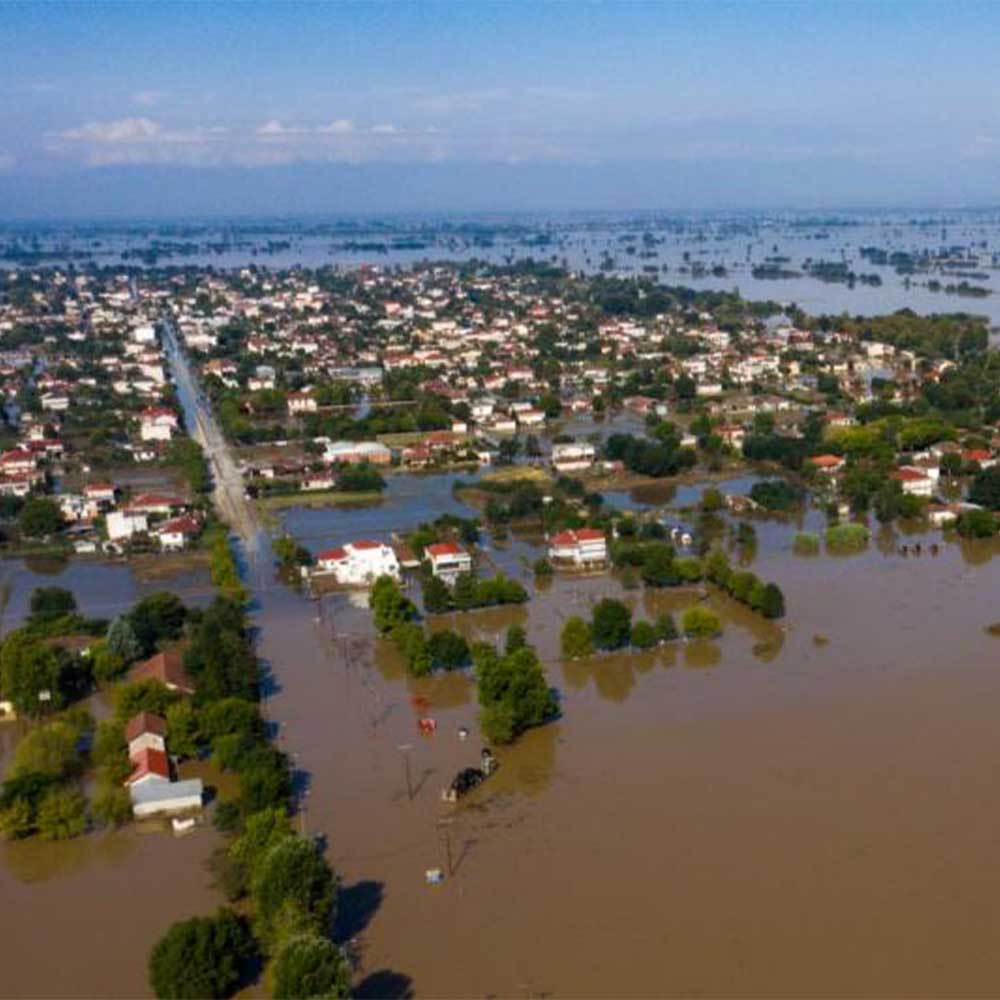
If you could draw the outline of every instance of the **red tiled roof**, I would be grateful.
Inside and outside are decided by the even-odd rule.
[[[145,733],[151,733],[162,737],[166,736],[166,722],[162,717],[150,712],[142,711],[129,720],[125,728],[125,741],[130,742]]]
[[[169,761],[165,751],[150,748],[144,748],[131,757],[132,771],[124,784],[129,785],[149,775],[156,775],[166,780],[170,779]]]
[[[194,686],[186,672],[181,654],[176,650],[170,650],[155,655],[133,667],[129,672],[128,677],[131,682],[153,679],[187,694],[194,694]]]
[[[382,543],[377,541],[369,540],[360,540],[350,543],[349,543],[352,549],[357,550],[370,550],[382,547]]]
[[[320,552],[317,556],[317,561],[339,561],[345,559],[348,555],[343,547],[336,547]]]
[[[445,543],[435,543],[427,546],[425,550],[430,557],[455,556],[465,554],[461,546],[453,542],[447,542]]]

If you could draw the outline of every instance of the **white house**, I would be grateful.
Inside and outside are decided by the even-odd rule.
[[[170,441],[179,424],[176,414],[168,408],[152,407],[143,411],[140,415],[140,435],[142,441]]]
[[[556,470],[561,472],[580,471],[588,469],[593,465],[596,457],[596,450],[592,444],[584,442],[574,443],[553,444],[552,451],[552,463]]]
[[[901,483],[903,492],[910,495],[921,497],[929,497],[933,495],[934,485],[933,479],[924,471],[913,467],[908,466],[898,469],[890,475],[892,479]]]
[[[324,458],[327,463],[342,463],[346,464],[366,462],[377,465],[387,465],[391,463],[392,457],[392,452],[386,445],[373,441],[362,441],[358,442],[344,441],[337,441],[326,444]]]
[[[131,772],[125,782],[129,792],[136,818],[198,810],[202,807],[203,785],[201,780],[173,781],[165,740],[166,724],[162,717],[142,711],[130,720],[126,727],[125,735],[128,744]]]
[[[575,566],[592,566],[605,563],[607,559],[607,545],[604,532],[598,529],[584,529],[568,530],[554,535],[549,541],[549,556],[553,561],[561,563],[570,563]]]
[[[459,574],[471,572],[472,566],[471,556],[459,544],[452,542],[430,544],[426,547],[425,553],[429,561],[433,575],[441,578],[448,583],[453,583]]]
[[[316,572],[322,574],[334,574],[338,583],[349,586],[367,586],[380,576],[387,575],[399,580],[400,576],[399,562],[392,548],[380,542],[368,540],[360,540],[319,553],[316,562]]]
[[[148,522],[145,514],[134,513],[122,511],[113,511],[106,516],[106,526],[109,540],[114,542],[129,539],[134,535],[148,530]]]

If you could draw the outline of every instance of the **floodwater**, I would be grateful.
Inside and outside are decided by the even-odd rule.
[[[412,223],[384,220],[346,235],[310,233],[292,225],[285,230],[273,223],[258,231],[233,229],[225,225],[198,227],[183,238],[198,244],[193,252],[176,256],[161,254],[158,264],[231,270],[253,265],[277,270],[299,267],[411,267],[429,260],[463,262],[476,259],[499,265],[532,258],[592,273],[599,271],[626,276],[648,271],[666,284],[727,292],[736,290],[749,299],[794,303],[811,314],[877,315],[908,307],[919,313],[964,311],[987,315],[993,324],[1000,324],[1000,271],[1000,223],[994,211],[841,213],[826,220],[794,213],[761,213],[728,217],[605,213],[590,216],[557,215],[463,220],[500,225],[485,244],[430,221],[416,231]],[[40,234],[46,265],[81,263],[80,253],[99,265],[145,266],[140,256],[122,259],[122,253],[148,250],[164,233],[111,226],[100,233],[71,229]],[[952,256],[951,268],[905,277],[886,264],[876,264],[861,256],[863,246],[918,256],[956,247],[961,253]],[[805,273],[807,261],[846,265],[857,274],[878,275],[881,285],[826,282]],[[799,277],[776,279],[754,276],[754,268],[776,261]],[[962,281],[991,291],[986,297],[969,297],[943,290]],[[658,241],[646,249],[640,238],[647,231]],[[931,291],[928,281],[939,280],[942,290]],[[2,259],[0,268],[17,266],[15,261]],[[371,243],[385,246],[385,253],[371,249]],[[283,245],[266,248],[270,240],[284,241]]]
[[[0,997],[146,996],[146,962],[151,946],[173,922],[197,913],[211,913],[222,901],[210,886],[204,864],[219,838],[211,827],[199,827],[192,835],[176,838],[157,827],[98,833],[64,843],[44,843],[37,838],[0,845],[0,955],[4,956]],[[6,601],[1,619],[4,633],[17,626],[27,613],[31,592],[38,586],[60,586],[73,591],[83,614],[110,618],[150,592],[171,589],[190,604],[207,604],[212,594],[206,571],[198,570],[150,582],[137,581],[128,565],[82,560],[7,560],[0,561],[0,582]],[[0,723],[0,771],[5,769],[24,723]]]
[[[338,592],[317,602],[275,581],[266,551],[251,571],[260,653],[270,678],[266,709],[307,788],[300,824],[323,838],[343,884],[339,933],[357,959],[360,996],[572,995],[577,996],[995,996],[1000,989],[1000,953],[994,948],[1000,814],[993,806],[993,762],[1000,757],[1000,641],[983,631],[995,619],[1000,560],[996,546],[944,544],[936,557],[898,555],[902,534],[879,532],[865,553],[801,558],[791,551],[796,528],[819,525],[812,511],[799,520],[759,519],[753,569],[784,588],[790,612],[781,624],[769,623],[716,593],[706,597],[724,618],[724,634],[715,641],[671,644],[654,651],[562,662],[557,651],[562,620],[607,595],[622,596],[641,617],[684,610],[700,592],[626,590],[610,575],[561,576],[537,590],[528,606],[433,618],[430,628],[454,627],[471,638],[498,641],[511,623],[525,626],[561,696],[562,717],[499,752],[500,771],[456,807],[441,803],[440,790],[480,755],[474,684],[465,672],[413,680],[388,642],[375,637],[363,598]],[[0,940],[17,944],[26,961],[7,962],[0,996],[137,995],[146,992],[144,964],[152,942],[175,919],[219,906],[202,866],[216,835],[206,828],[182,840],[130,831],[66,845],[14,844],[0,850]],[[360,537],[386,538],[444,512],[473,513],[452,495],[452,477],[393,476],[384,501],[355,510],[288,510],[282,524],[313,549]],[[526,579],[538,539],[513,538],[501,545],[484,538],[491,563]],[[434,737],[419,737],[415,720],[426,713],[439,722]],[[423,872],[438,866],[447,875],[441,886],[426,885]]]
[[[904,558],[890,538],[853,557],[798,558],[790,549],[795,523],[759,521],[755,571],[781,582],[790,615],[779,627],[716,595],[708,598],[724,614],[725,634],[715,642],[676,643],[651,653],[560,663],[557,647],[562,620],[621,588],[607,576],[559,578],[523,608],[490,610],[432,620],[490,641],[512,623],[525,625],[562,697],[563,717],[502,751],[500,772],[457,807],[442,804],[439,793],[456,771],[479,758],[474,685],[465,674],[409,679],[391,647],[372,635],[368,612],[343,594],[312,603],[285,589],[263,588],[258,613],[262,655],[273,664],[279,687],[267,708],[309,779],[306,826],[325,835],[346,889],[342,932],[353,941],[363,996],[420,995],[995,996],[1000,988],[1000,956],[992,944],[1000,875],[994,862],[1000,816],[992,804],[992,764],[1000,754],[996,709],[1000,694],[1000,642],[983,631],[997,616],[1000,555],[988,547],[945,545],[939,555]],[[389,501],[365,510],[363,531],[343,511],[289,512],[284,524],[304,531],[309,545],[401,530],[427,518],[428,493],[412,504]],[[644,617],[688,606],[695,593],[629,591],[623,595]],[[508,571],[538,550],[516,541],[504,549]],[[418,737],[415,718],[426,711],[439,722],[435,737]],[[444,885],[426,886],[424,870],[445,869]]]

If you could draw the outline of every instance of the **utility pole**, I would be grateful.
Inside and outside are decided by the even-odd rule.
[[[396,747],[403,755],[408,801],[412,801],[413,797],[410,757],[410,751],[413,749],[412,744],[404,744]]]

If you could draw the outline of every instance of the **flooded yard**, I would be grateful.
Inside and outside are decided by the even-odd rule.
[[[563,717],[500,752],[500,772],[457,807],[441,803],[440,790],[479,754],[474,684],[464,674],[410,679],[389,644],[372,636],[368,612],[339,594],[317,606],[287,591],[266,589],[259,611],[263,655],[274,663],[280,686],[268,709],[281,722],[284,742],[310,774],[307,826],[324,833],[346,887],[344,930],[356,940],[365,996],[411,988],[419,995],[925,996],[997,994],[1000,978],[991,919],[1000,884],[993,861],[1000,816],[991,806],[992,763],[1000,755],[998,643],[982,627],[995,619],[1000,562],[991,551],[948,544],[937,557],[904,558],[887,539],[852,558],[793,556],[793,522],[758,521],[757,573],[779,582],[788,598],[789,615],[779,627],[714,594],[726,628],[720,640],[564,663],[557,656],[563,618],[620,589],[609,576],[558,579],[523,608],[483,611],[431,621],[489,640],[515,621],[526,627],[562,697]],[[363,528],[338,511],[290,513],[286,519],[311,546],[406,529],[444,510],[451,493],[422,490],[412,503],[399,497],[365,511]],[[630,591],[623,596],[645,617],[688,606],[690,593]],[[439,722],[435,737],[418,737],[415,719],[426,711]],[[430,866],[451,872],[440,887],[423,883]]]
[[[697,590],[625,590],[612,575],[560,576],[536,590],[525,569],[541,552],[538,538],[486,544],[488,560],[529,583],[529,605],[432,618],[429,623],[492,642],[512,624],[524,625],[562,699],[562,718],[498,752],[500,771],[455,807],[439,795],[459,769],[479,763],[476,687],[466,672],[412,679],[391,645],[375,636],[363,598],[339,592],[315,601],[277,582],[266,550],[251,572],[259,647],[271,681],[266,709],[308,787],[301,827],[323,836],[344,883],[338,932],[357,959],[360,995],[787,996],[994,996],[1000,989],[1000,968],[992,917],[1000,890],[995,854],[1000,816],[992,803],[993,765],[1000,757],[1000,643],[983,629],[997,618],[1000,554],[987,546],[943,545],[938,556],[904,557],[884,532],[859,556],[801,558],[791,551],[796,521],[759,519],[753,569],[782,585],[789,616],[775,625],[711,590],[706,598],[724,619],[724,634],[715,641],[675,642],[652,651],[563,662],[557,649],[562,622],[604,596],[620,596],[642,617],[683,610],[699,596]],[[203,828],[187,839],[129,831],[63,845],[11,844],[0,851],[0,941],[17,942],[27,959],[7,971],[0,995],[142,995],[149,947],[173,920],[220,905],[203,866],[217,835]],[[282,526],[314,550],[355,538],[386,538],[444,513],[473,514],[451,494],[453,477],[393,476],[385,501],[356,510],[288,510]],[[97,567],[75,562],[43,582],[73,587],[85,612],[106,615],[136,599],[137,585],[118,572],[94,582]],[[38,574],[12,565],[5,629],[22,613]],[[418,736],[416,720],[426,714],[438,721],[434,737]],[[425,884],[426,868],[444,870],[443,885]]]

